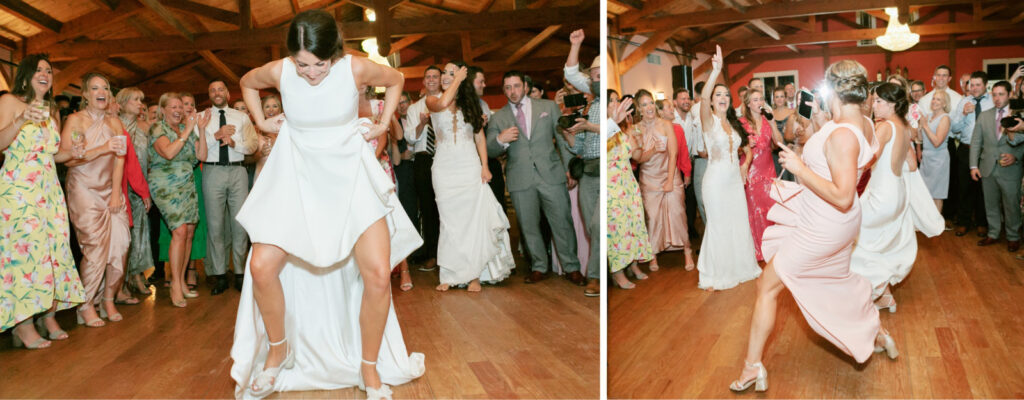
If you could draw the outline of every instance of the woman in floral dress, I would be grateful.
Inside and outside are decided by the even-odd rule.
[[[638,185],[633,175],[630,161],[634,148],[641,151],[636,137],[620,130],[617,124],[608,120],[609,137],[607,141],[607,218],[608,222],[607,233],[607,248],[608,265],[616,285],[623,289],[631,289],[636,286],[625,277],[624,269],[629,266],[638,278],[643,276],[636,263],[651,260],[654,256],[645,223],[643,204]],[[609,115],[620,115],[612,110],[618,111],[620,103],[612,100],[609,104]],[[621,103],[628,108],[632,100]]]
[[[56,121],[48,115],[54,108],[51,90],[53,79],[52,66],[44,55],[33,54],[24,58],[17,69],[12,92],[0,97],[0,146],[6,158],[0,172],[0,332],[13,328],[13,343],[32,349],[49,347],[51,342],[40,336],[33,325],[33,319],[51,340],[62,340],[68,337],[55,320],[53,312],[74,307],[84,301],[84,291],[70,251],[68,214],[63,192],[57,178],[55,163],[72,159],[72,152],[59,152],[60,136]],[[81,158],[82,153],[77,147],[73,152]],[[40,319],[34,316],[46,312]]]

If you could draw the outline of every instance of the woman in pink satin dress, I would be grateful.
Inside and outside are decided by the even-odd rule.
[[[739,120],[748,134],[749,144],[753,159],[748,171],[744,189],[746,196],[749,221],[757,260],[764,261],[761,248],[762,236],[766,228],[772,224],[768,220],[768,211],[776,203],[770,198],[769,193],[773,180],[778,178],[772,155],[773,149],[777,147],[776,143],[783,143],[783,139],[775,123],[771,122],[760,111],[765,105],[763,92],[753,89],[748,91],[743,95],[744,114]]]
[[[789,289],[801,311],[813,330],[862,364],[874,352],[886,352],[891,359],[898,355],[894,341],[880,325],[878,312],[871,301],[872,285],[861,276],[851,273],[850,264],[853,242],[860,228],[861,210],[856,194],[857,177],[873,156],[874,150],[859,128],[863,120],[860,104],[867,98],[866,68],[853,60],[843,60],[831,65],[826,72],[828,89],[824,99],[833,115],[805,144],[802,159],[786,147],[780,155],[780,164],[796,176],[800,184],[776,182],[771,189],[772,198],[779,203],[770,210],[768,218],[776,224],[765,230],[762,245],[763,253],[768,262],[758,283],[758,295],[753,314],[745,364],[739,379],[729,386],[732,391],[743,391],[754,385],[756,391],[767,391],[767,373],[761,362],[764,346],[773,327],[778,295],[784,287]],[[817,111],[814,118],[823,123],[824,112]]]

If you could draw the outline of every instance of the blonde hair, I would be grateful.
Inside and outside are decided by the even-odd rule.
[[[157,114],[157,121],[163,121],[164,119],[163,109],[165,108],[170,100],[175,99],[181,101],[181,94],[174,92],[168,92],[161,95],[158,103]]]
[[[866,70],[864,66],[856,61],[847,59],[836,62],[830,65],[826,71],[826,79],[833,93],[840,99],[843,104],[860,104],[864,102],[868,96]]]
[[[940,94],[942,96],[943,112],[949,113],[951,110],[949,95],[945,91],[941,90],[936,90],[932,98],[939,98]]]
[[[120,106],[122,111],[124,110],[125,106],[129,101],[136,100],[141,100],[144,98],[144,94],[141,90],[136,87],[129,87],[123,89],[119,91],[115,98],[116,103]],[[143,114],[147,112],[145,105],[143,105],[144,110],[140,111],[140,114]]]
[[[83,93],[81,107],[79,108],[84,109],[88,106],[88,99],[84,95],[87,89],[89,81],[97,77],[103,80],[107,85],[109,92],[110,90],[110,83],[108,79],[101,73],[95,72],[91,72],[86,74],[82,77],[81,84],[81,89]]]

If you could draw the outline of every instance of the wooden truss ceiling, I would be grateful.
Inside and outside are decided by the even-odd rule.
[[[732,76],[742,76],[764,61],[820,56],[884,52],[878,47],[832,46],[828,44],[872,39],[883,34],[889,17],[882,10],[887,7],[898,7],[901,22],[909,22],[912,31],[922,36],[922,41],[915,49],[943,49],[970,46],[1024,45],[1024,36],[1020,32],[1024,18],[1024,2],[991,0],[868,0],[846,1],[824,0],[609,0],[610,35],[628,39],[639,34],[648,38],[638,49],[617,60],[619,73],[624,73],[641,61],[647,54],[666,43],[679,53],[690,55],[713,53],[717,43],[727,53],[726,62],[744,61],[749,63],[746,69]],[[875,29],[861,27],[856,20],[856,11],[864,11],[878,19]],[[828,31],[826,21],[833,21],[851,29]],[[710,68],[710,63],[704,62],[695,66],[695,76]],[[954,19],[957,13],[970,15],[970,22]],[[621,55],[625,45],[620,42],[612,52]],[[913,12],[918,16],[914,21],[905,21]],[[939,42],[934,41],[935,36],[947,39]]]
[[[58,72],[55,89],[76,92],[79,77],[89,71],[103,72],[119,87],[139,86],[151,100],[164,91],[190,91],[205,98],[206,82],[215,77],[228,80],[235,88],[239,77],[249,70],[281,56],[287,22],[298,12],[318,8],[333,13],[341,25],[349,52],[362,55],[361,40],[376,37],[381,55],[400,54],[400,68],[409,82],[418,81],[427,65],[463,59],[488,71],[489,93],[499,93],[500,73],[514,68],[525,71],[539,81],[560,82],[571,30],[585,28],[588,34],[580,57],[586,61],[599,54],[599,0],[73,0],[1,0],[0,5],[0,48],[11,49],[14,61],[29,53],[48,52]],[[363,20],[365,9],[376,10],[376,23]]]

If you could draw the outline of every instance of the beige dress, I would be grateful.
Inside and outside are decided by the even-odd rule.
[[[670,163],[666,137],[648,131],[642,136],[644,151],[655,150],[649,159],[639,165],[639,184],[645,210],[650,243],[654,253],[690,248],[684,199],[685,193],[681,171],[676,170],[671,192],[664,192],[663,187],[668,177],[670,168],[677,168]]]
[[[128,216],[124,206],[117,210],[111,210],[108,205],[112,191],[112,177],[116,156],[112,153],[107,153],[87,163],[73,167],[69,167],[67,175],[67,191],[69,215],[80,245],[83,255],[80,265],[80,274],[85,290],[85,304],[95,304],[102,296],[102,290],[104,286],[117,290],[116,284],[124,274],[126,256],[130,243],[130,236]],[[85,133],[85,143],[88,150],[104,146],[114,136],[112,131],[102,118],[91,122]]]

